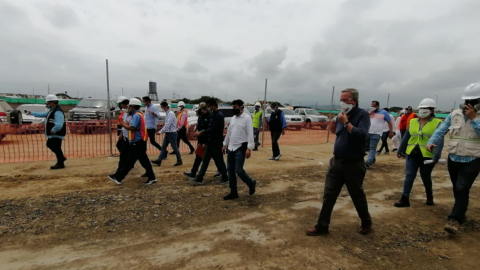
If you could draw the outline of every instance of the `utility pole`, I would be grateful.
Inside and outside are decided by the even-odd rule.
[[[266,122],[265,117],[262,117],[262,148],[264,147],[265,131]],[[265,79],[265,91],[264,98],[263,109],[263,113],[265,113],[267,108],[266,105],[267,87],[267,79]]]
[[[436,96],[436,104],[437,102],[438,103],[438,99],[438,94],[434,95]],[[437,103],[437,106],[438,108],[438,106],[439,105]]]
[[[108,113],[107,111],[108,119],[108,125],[109,135],[110,153],[112,157],[113,155],[113,148],[112,143],[113,145],[112,138],[111,117],[110,104],[110,100],[109,81],[109,74],[108,63],[108,59],[106,59],[106,68],[107,86],[107,96],[108,104],[107,102]]]
[[[389,108],[389,105],[390,93],[388,93],[387,104],[386,108]]]

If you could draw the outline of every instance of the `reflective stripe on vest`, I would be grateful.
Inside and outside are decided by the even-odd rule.
[[[184,113],[186,113],[186,111],[184,110],[182,111],[178,114],[177,119],[178,125],[180,125],[181,118]],[[184,126],[186,129],[188,122],[188,117],[185,118]]]
[[[141,121],[140,130],[141,137],[143,141],[147,141],[148,139],[148,135],[147,131],[144,117],[142,113],[140,112],[135,113],[140,116]],[[129,141],[130,141],[134,140],[135,136],[135,131],[133,131],[129,130],[128,133]]]
[[[419,118],[415,118],[410,121],[409,128],[409,132],[411,136],[408,142],[406,153],[410,154],[414,148],[418,145],[420,148],[423,157],[427,158],[431,158],[435,155],[426,149],[428,141],[435,131],[438,126],[441,122],[441,120],[435,118],[426,123],[424,127],[420,130]]]
[[[262,112],[260,109],[257,113],[257,111],[254,112],[253,117],[253,127],[255,128],[259,128],[260,126],[260,118],[262,114]]]

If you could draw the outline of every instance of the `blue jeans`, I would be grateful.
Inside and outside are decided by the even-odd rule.
[[[234,151],[227,150],[227,168],[229,181],[229,185],[232,193],[237,193],[237,180],[236,176],[238,175],[245,184],[249,187],[253,185],[253,181],[251,177],[246,173],[243,167],[245,162],[245,151],[247,150],[241,147]]]
[[[375,158],[377,146],[381,138],[382,137],[378,134],[369,134],[369,144],[370,142],[369,153],[368,158],[366,162],[370,164],[374,164],[376,160]]]
[[[427,195],[433,195],[432,186],[432,182],[431,175],[434,165],[432,164],[424,164],[424,161],[429,159],[418,157],[413,157],[407,154],[406,159],[406,175],[404,183],[404,187],[402,195],[409,196],[415,179],[416,178],[418,169],[420,169],[420,173],[425,189]]]
[[[465,220],[465,215],[467,211],[469,202],[469,193],[472,186],[475,180],[480,172],[480,157],[470,162],[466,163],[454,162],[449,157],[448,162],[448,169],[452,184],[455,201],[452,211],[448,218],[458,221],[459,223],[463,223]]]
[[[177,161],[181,161],[182,160],[181,155],[178,149],[177,140],[177,132],[169,132],[165,133],[160,155],[159,154],[158,160],[160,161],[166,158],[167,154],[167,150],[168,144],[170,144],[172,148],[174,153],[176,154],[177,160]]]

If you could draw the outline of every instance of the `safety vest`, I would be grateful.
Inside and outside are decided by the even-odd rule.
[[[260,119],[262,115],[263,112],[260,110],[256,111],[254,111],[253,118],[253,128],[259,128],[260,126]]]
[[[148,134],[147,132],[145,120],[143,114],[140,112],[135,113],[140,116],[141,121],[140,130],[141,137],[143,141],[147,141],[148,139]],[[128,133],[129,141],[133,141],[135,137],[135,131],[133,131],[129,130]]]
[[[186,113],[185,109],[184,111],[183,109],[177,116],[178,121],[178,125],[182,124],[181,123],[181,118],[184,113]],[[188,115],[185,119],[184,126],[186,129],[188,122]]]
[[[414,148],[418,145],[421,151],[424,158],[431,158],[435,155],[431,152],[427,151],[427,143],[430,138],[433,134],[438,126],[442,121],[439,119],[434,118],[425,124],[425,126],[420,130],[419,118],[415,118],[410,121],[409,132],[411,136],[408,142],[406,153],[410,154]]]
[[[458,109],[453,111],[450,116],[451,118],[451,124],[449,128],[450,140],[448,144],[448,152],[455,155],[471,157],[480,157],[480,138],[476,132],[471,125],[471,120],[469,119],[465,120],[465,117],[462,111]],[[476,119],[480,120],[480,114],[477,112]]]

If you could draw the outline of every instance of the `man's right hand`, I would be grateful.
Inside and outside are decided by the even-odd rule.
[[[226,148],[228,147],[224,146],[223,145],[222,152],[224,156],[226,153]]]
[[[427,147],[427,151],[432,152],[433,152],[433,148],[437,146],[438,145],[433,144],[429,144]]]
[[[348,117],[347,114],[343,113],[345,112],[340,112],[337,117],[337,121],[343,124],[344,124],[348,121]]]

